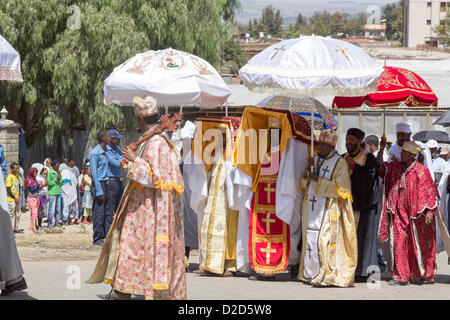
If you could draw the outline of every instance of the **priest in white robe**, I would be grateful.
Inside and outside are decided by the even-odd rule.
[[[301,188],[305,193],[302,205],[302,254],[299,275],[299,279],[315,286],[329,286],[348,287],[353,286],[357,262],[357,245],[356,228],[352,206],[351,183],[348,164],[335,150],[337,135],[322,130],[319,140],[317,157],[310,158],[308,168],[314,167],[313,172],[308,172],[300,182]]]

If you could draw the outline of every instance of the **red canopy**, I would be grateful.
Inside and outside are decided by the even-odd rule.
[[[371,107],[394,107],[398,106],[402,103],[409,107],[437,106],[438,102],[438,98],[424,80],[414,72],[406,69],[394,67],[384,67],[384,72],[378,82],[378,91],[363,97],[335,97],[332,104],[333,108],[356,108],[365,104]]]

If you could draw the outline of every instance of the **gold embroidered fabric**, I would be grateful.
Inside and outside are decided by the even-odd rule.
[[[341,287],[349,287],[353,285],[357,262],[357,244],[355,220],[352,208],[351,197],[351,185],[348,165],[344,159],[339,159],[332,177],[333,181],[320,178],[315,191],[317,196],[328,198],[327,209],[320,230],[318,243],[319,251],[319,260],[320,268],[318,274],[312,279],[308,279],[304,278],[304,264],[306,251],[306,236],[308,228],[308,206],[306,194],[302,203],[302,253],[298,278],[303,281],[315,284],[321,286],[325,286],[329,285]],[[304,177],[301,181],[300,186],[303,191],[308,190],[309,178]]]

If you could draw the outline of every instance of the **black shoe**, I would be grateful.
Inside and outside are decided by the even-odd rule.
[[[355,276],[355,281],[353,282],[358,283],[362,283],[367,282],[367,281],[369,277],[370,276]]]
[[[102,240],[98,240],[93,243],[93,245],[99,246],[103,246],[104,242],[104,240],[100,239]]]
[[[299,269],[300,265],[299,264],[291,266],[289,271],[290,273],[290,278],[293,279],[297,279],[299,273]]]
[[[118,300],[116,296],[110,292],[111,293],[103,294],[97,294],[97,298],[98,297],[103,300]]]
[[[409,281],[403,282],[402,282],[395,280],[391,279],[393,280],[388,281],[388,284],[394,286],[405,286],[409,284]]]
[[[275,281],[276,279],[275,280],[275,275],[271,276],[267,276],[257,275],[255,276],[251,276],[247,279],[251,280],[264,281]]]
[[[6,288],[1,290],[1,296],[6,296],[11,294],[16,291],[20,291],[24,290],[28,288],[26,282],[24,278],[22,278],[22,280],[9,286],[6,286]]]

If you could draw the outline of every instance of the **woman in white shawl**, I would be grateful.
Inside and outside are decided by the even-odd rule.
[[[66,168],[61,171],[62,184],[61,185],[61,190],[63,206],[63,224],[72,224],[72,219],[75,219],[74,223],[78,224],[80,223],[79,218],[77,195],[77,190],[78,182],[76,177],[70,169]]]
[[[46,171],[50,171],[52,167],[52,160],[50,158],[46,158],[43,163],[43,166],[48,170]]]

